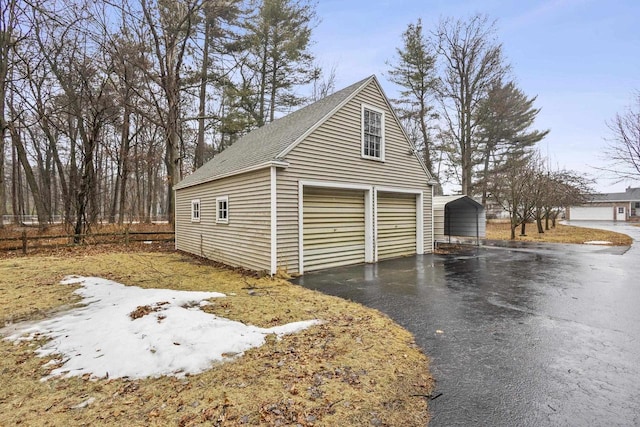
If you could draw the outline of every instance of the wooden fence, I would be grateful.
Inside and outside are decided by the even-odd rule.
[[[22,254],[27,254],[28,248],[38,249],[43,248],[56,248],[68,246],[110,244],[118,243],[128,245],[134,242],[172,242],[175,238],[175,231],[161,231],[135,232],[126,230],[121,232],[69,235],[53,235],[29,236],[26,231],[23,231],[20,237],[0,238],[0,251],[16,251],[21,250]],[[171,236],[169,237],[159,237],[161,236]],[[17,243],[12,246],[12,242]]]

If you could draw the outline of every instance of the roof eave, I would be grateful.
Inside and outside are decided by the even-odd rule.
[[[204,184],[226,178],[241,174],[255,171],[271,167],[273,166],[279,168],[287,168],[289,165],[289,163],[281,159],[275,159],[270,161],[253,166],[241,169],[224,174],[216,176],[211,177],[204,180],[191,183],[181,186],[180,183],[174,187],[174,190],[178,190]]]

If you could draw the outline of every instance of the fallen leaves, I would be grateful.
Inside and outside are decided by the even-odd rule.
[[[411,335],[380,313],[349,302],[310,291],[276,279],[239,276],[237,272],[218,268],[208,261],[176,254],[148,253],[92,253],[65,257],[29,257],[0,261],[0,268],[8,271],[0,280],[3,294],[0,312],[28,319],[34,306],[38,307],[35,318],[47,317],[49,310],[72,302],[74,286],[40,285],[58,280],[69,274],[100,276],[142,287],[163,287],[181,290],[220,291],[228,296],[199,308],[204,311],[263,327],[310,318],[323,318],[326,322],[302,333],[278,339],[272,334],[264,346],[247,351],[240,359],[235,353],[226,354],[231,360],[204,373],[182,379],[161,377],[141,380],[121,379],[58,379],[40,383],[45,360],[33,356],[34,345],[0,342],[0,425],[39,424],[45,417],[53,425],[99,424],[104,425],[205,425],[228,426],[251,425],[385,425],[424,426],[428,419],[426,399],[416,399],[413,394],[430,395],[433,384],[426,359],[415,346]],[[149,304],[132,311],[132,321],[148,315],[161,316],[162,304]],[[82,408],[69,409],[91,398],[96,400]],[[23,306],[15,303],[24,299]]]
[[[144,316],[154,312],[158,312],[164,309],[164,305],[165,306],[169,304],[168,300],[151,305],[138,306],[134,311],[132,311],[129,315],[133,320],[138,319]],[[158,318],[159,322],[165,316],[159,316]]]

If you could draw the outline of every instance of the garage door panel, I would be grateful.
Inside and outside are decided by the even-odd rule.
[[[607,220],[611,221],[614,220],[614,207],[592,206],[586,207],[570,207],[570,220]]]
[[[364,262],[365,254],[365,218],[364,191],[351,191],[331,189],[305,188],[304,192],[303,207],[303,230],[304,270],[308,271]]]
[[[416,194],[408,194],[379,193],[377,199],[377,239],[378,259],[384,259],[415,254],[417,249],[416,236],[417,219],[416,210]]]

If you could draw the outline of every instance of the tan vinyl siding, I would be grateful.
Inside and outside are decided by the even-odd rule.
[[[430,252],[432,247],[431,224],[431,188],[427,183],[428,178],[419,162],[411,151],[404,135],[378,88],[373,80],[362,91],[294,148],[284,159],[290,164],[288,168],[278,171],[277,181],[278,195],[278,264],[285,267],[291,272],[298,272],[298,181],[303,180],[326,181],[345,183],[358,183],[371,185],[423,190],[424,228],[424,252]],[[385,162],[361,159],[361,112],[363,103],[385,111]]]
[[[365,215],[364,192],[360,191],[343,191],[332,189],[307,188],[304,195],[303,223],[304,227],[304,270],[308,271],[359,263],[365,262]]]
[[[176,191],[176,243],[177,249],[235,266],[256,270],[270,270],[270,169],[264,169],[182,189]],[[216,197],[228,196],[228,223],[216,223]],[[200,222],[191,222],[191,203],[192,199],[200,199]]]
[[[378,247],[378,259],[380,260],[409,255],[416,253],[416,228],[417,224],[416,217],[416,195],[410,194],[379,193],[377,197],[377,225]]]

